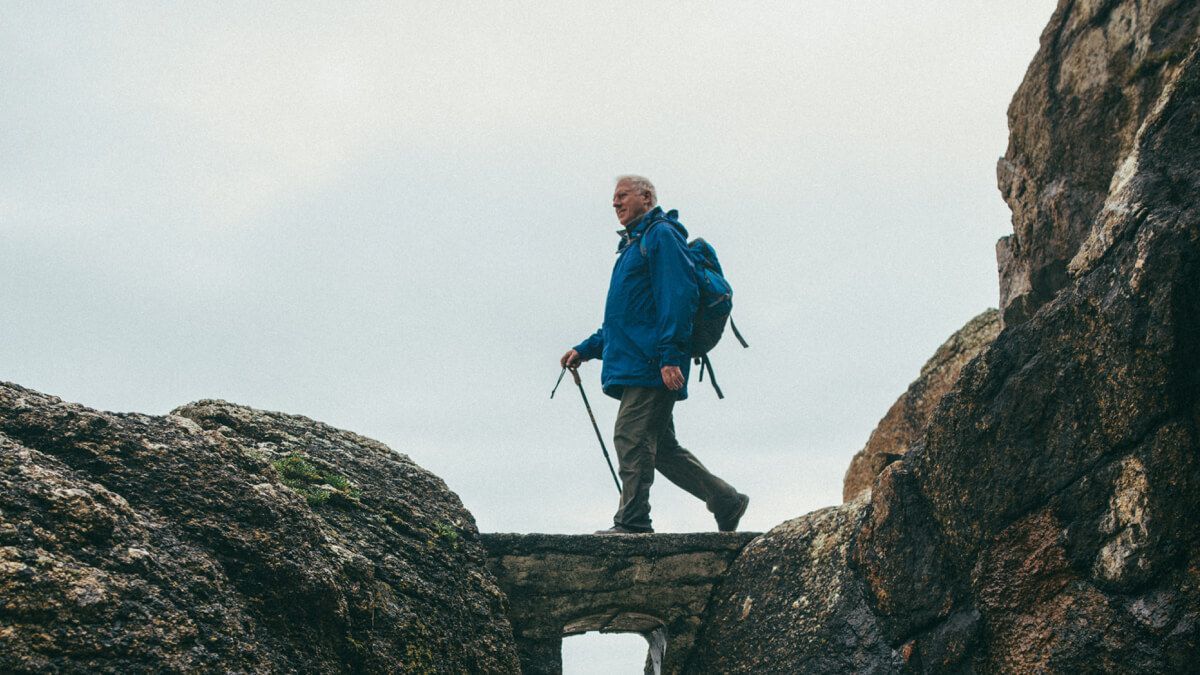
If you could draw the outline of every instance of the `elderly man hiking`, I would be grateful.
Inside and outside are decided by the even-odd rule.
[[[750,499],[710,472],[676,440],[672,412],[675,401],[686,399],[689,368],[688,348],[699,292],[693,263],[686,246],[687,231],[672,213],[657,206],[655,187],[641,176],[621,176],[617,182],[612,203],[623,229],[606,301],[603,324],[597,332],[564,354],[559,365],[573,368],[590,359],[602,358],[602,391],[621,401],[614,434],[622,484],[621,500],[611,528],[597,534],[652,533],[649,494],[656,469],[675,484],[705,502],[721,531],[734,531]]]

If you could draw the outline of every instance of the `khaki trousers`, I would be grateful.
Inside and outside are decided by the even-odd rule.
[[[614,517],[614,524],[632,529],[651,529],[649,494],[656,469],[672,482],[705,502],[709,511],[715,514],[727,509],[738,493],[728,483],[710,473],[696,457],[678,443],[675,436],[672,411],[677,396],[676,392],[661,388],[625,387],[615,425],[614,442],[619,461],[619,471],[623,487],[620,505]]]

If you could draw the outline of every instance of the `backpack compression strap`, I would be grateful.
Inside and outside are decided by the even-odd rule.
[[[744,348],[748,348],[749,346],[737,328],[731,316],[729,322],[733,333],[736,338]]]
[[[704,354],[703,356],[695,358],[695,364],[700,365],[700,371],[698,379],[699,383],[703,381],[705,368],[708,370],[710,381],[720,400],[724,398],[723,393],[716,381],[715,374],[707,354]]]

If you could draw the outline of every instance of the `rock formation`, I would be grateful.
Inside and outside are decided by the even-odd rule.
[[[487,569],[473,519],[441,480],[379,443],[302,417],[265,412],[217,401],[202,401],[160,417],[99,412],[10,384],[0,383],[0,672],[517,672],[518,665],[503,596]]]
[[[1108,202],[1136,165],[1140,131],[1174,76],[1176,67],[1191,48],[1200,7],[1188,0],[1157,0],[1150,2],[1119,2],[1111,0],[1090,0],[1086,2],[1062,2],[1041,37],[1041,47],[1011,103],[1008,113],[1011,132],[1007,153],[996,165],[1000,190],[1013,211],[1013,234],[998,241],[997,251],[1000,281],[1000,306],[1006,326],[1025,321],[1069,283],[1084,261],[1072,262],[1090,238],[1089,251],[1105,245],[1093,237],[1094,226],[1107,218]]]
[[[747,546],[714,597],[688,672],[723,673],[861,673],[902,664],[888,644],[849,559],[856,525],[862,521],[865,506],[861,501],[842,506],[820,510],[781,524]]]
[[[1061,0],[1010,110],[1010,145],[997,170],[1001,192],[1012,209],[1014,233],[998,245],[1004,330],[974,358],[956,345],[894,407],[864,451],[856,484],[875,482],[854,500],[789,521],[750,542],[718,579],[745,539],[722,534],[730,548],[680,551],[657,537],[610,538],[607,552],[577,550],[560,538],[490,536],[491,566],[513,597],[525,663],[556,667],[549,649],[564,633],[595,628],[674,632],[686,672],[1186,672],[1200,664],[1200,220],[1200,4],[1194,0]],[[470,515],[440,480],[376,442],[302,418],[205,400],[160,417],[99,412],[0,382],[0,670],[7,672],[514,672],[520,667],[504,599]],[[653,596],[649,578],[674,579],[686,592]],[[596,587],[570,586],[590,563]]]
[[[885,468],[870,496],[781,525],[748,546],[711,603],[692,667],[699,672],[857,671],[862,672],[1186,672],[1200,662],[1200,452],[1200,60],[1200,2],[1062,1],[1042,36],[1041,47],[1010,109],[1011,142],[999,172],[1001,190],[1013,211],[1014,235],[1000,244],[1004,330],[980,356],[966,365],[908,454]]]
[[[561,674],[561,645],[563,637],[591,631],[640,633],[650,642],[646,673],[672,675],[683,672],[714,585],[719,583],[731,562],[756,533],[709,533],[626,536],[594,535],[484,534],[483,541],[491,556],[489,566],[510,601],[510,615],[524,675]]]
[[[991,344],[1001,329],[997,310],[989,309],[972,319],[948,339],[923,366],[918,377],[891,407],[871,434],[865,447],[854,456],[844,478],[843,501],[850,501],[869,488],[877,477],[888,464],[901,458],[920,440],[939,402],[957,381],[962,368]]]

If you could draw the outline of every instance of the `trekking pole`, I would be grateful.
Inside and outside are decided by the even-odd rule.
[[[567,368],[564,366],[562,369],[554,387],[551,392],[550,397],[552,400],[566,372]]]
[[[600,431],[576,368],[570,368],[574,380],[578,387],[584,402],[585,406],[599,442],[601,446],[604,457],[607,463],[619,494],[622,493],[622,488],[612,463],[601,433]],[[559,377],[554,389],[551,394],[552,399],[567,368],[564,368]]]

